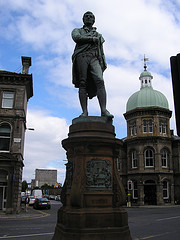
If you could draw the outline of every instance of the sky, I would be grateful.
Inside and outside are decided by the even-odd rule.
[[[115,127],[116,137],[120,139],[126,137],[126,122],[123,115],[126,111],[126,104],[130,96],[140,89],[139,75],[143,70],[143,60],[144,54],[148,58],[147,69],[153,76],[152,85],[154,89],[160,91],[168,98],[169,108],[173,113],[170,124],[171,128],[176,131],[170,63],[170,57],[178,55],[180,48],[180,0],[97,0],[4,0],[0,0],[0,70],[22,72],[21,56],[31,56],[32,64],[28,73],[33,74],[33,86],[34,96],[28,101],[27,128],[34,128],[34,131],[26,131],[25,135],[23,180],[31,181],[34,177],[36,168],[45,169],[58,169],[58,182],[63,183],[65,176],[66,153],[61,144],[62,140],[68,137],[69,126],[72,124],[72,120],[82,114],[78,98],[78,90],[72,85],[72,63],[71,58],[75,45],[71,37],[72,29],[82,27],[82,16],[87,11],[92,11],[96,18],[94,26],[97,27],[97,31],[102,34],[105,40],[104,49],[106,60],[108,66],[104,73],[104,78],[107,95],[107,108],[114,116],[113,124]],[[100,116],[99,101],[95,98],[90,100],[88,108],[90,116]]]

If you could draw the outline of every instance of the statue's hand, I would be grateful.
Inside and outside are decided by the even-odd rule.
[[[93,41],[94,43],[98,43],[99,39],[99,37],[93,37]]]

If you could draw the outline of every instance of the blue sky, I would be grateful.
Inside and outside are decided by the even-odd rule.
[[[139,75],[143,70],[143,64],[141,60],[145,54],[149,58],[148,69],[153,76],[152,84],[154,89],[161,91],[168,99],[170,110],[174,111],[170,66],[170,56],[179,54],[180,44],[180,0],[110,0],[43,0],[0,0],[0,13],[1,17],[0,26],[0,69],[15,72],[21,72],[21,56],[29,56],[33,59],[30,71],[33,75],[34,96],[28,101],[27,127],[32,127],[36,131],[26,131],[23,179],[30,181],[34,176],[35,168],[56,168],[58,172],[58,181],[63,183],[65,174],[65,165],[66,154],[60,142],[67,137],[69,126],[74,118],[78,117],[81,113],[78,97],[78,90],[73,87],[71,80],[71,56],[75,45],[71,37],[71,32],[74,28],[82,26],[82,17],[85,12],[91,10],[95,15],[96,19],[95,26],[105,39],[104,50],[108,67],[104,73],[104,77],[108,99],[107,108],[115,117],[113,122],[118,139],[126,136],[126,122],[123,115],[126,111],[126,102],[132,94],[140,89]],[[89,100],[89,114],[99,116],[100,112],[97,99]],[[173,113],[171,120],[171,129],[175,129],[175,118]]]

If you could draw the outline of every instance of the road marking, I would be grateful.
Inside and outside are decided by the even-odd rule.
[[[161,221],[175,219],[180,218],[180,216],[176,216],[174,217],[165,218],[161,219],[157,219],[156,221]]]
[[[39,236],[52,235],[55,233],[53,232],[51,233],[46,233],[34,234],[24,235],[10,236],[4,235],[6,236],[0,237],[0,239],[4,239],[19,238],[30,237]]]
[[[169,232],[164,233],[160,234],[144,237],[139,239],[140,240],[144,240],[153,238],[158,237],[169,234]]]

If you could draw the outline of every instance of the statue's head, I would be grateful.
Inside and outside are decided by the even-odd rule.
[[[84,12],[83,19],[83,23],[87,26],[92,26],[93,25],[95,21],[95,17],[93,13],[89,11],[88,10],[85,14]]]

